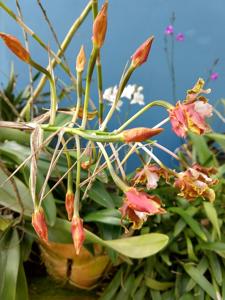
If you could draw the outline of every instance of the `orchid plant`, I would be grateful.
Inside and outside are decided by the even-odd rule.
[[[154,153],[155,148],[163,150],[174,158],[180,160],[178,156],[163,145],[152,139],[163,131],[163,125],[170,121],[173,132],[179,137],[185,138],[190,131],[198,135],[203,135],[211,130],[206,119],[212,115],[212,107],[205,96],[210,93],[210,89],[204,89],[204,79],[198,79],[193,88],[188,90],[184,100],[173,105],[167,101],[161,100],[144,101],[143,90],[141,86],[128,84],[134,71],[147,61],[154,39],[152,35],[134,51],[118,85],[103,90],[101,59],[101,50],[103,46],[107,30],[107,18],[108,2],[106,1],[98,13],[97,1],[92,0],[80,16],[83,21],[89,11],[93,11],[94,18],[92,36],[92,49],[90,57],[86,58],[84,46],[81,47],[76,59],[76,74],[72,73],[60,58],[62,52],[56,54],[47,47],[48,55],[53,58],[48,68],[42,67],[16,37],[0,32],[0,36],[10,50],[19,58],[43,74],[42,79],[33,94],[24,107],[17,122],[0,122],[0,127],[8,127],[26,131],[30,133],[30,140],[31,156],[26,160],[30,160],[30,189],[33,206],[32,225],[42,243],[49,244],[48,229],[45,213],[42,205],[47,192],[46,187],[51,174],[60,156],[65,154],[67,161],[67,171],[63,177],[67,177],[67,191],[65,195],[65,204],[76,254],[79,254],[85,240],[93,238],[92,233],[85,229],[85,225],[80,214],[81,205],[85,207],[85,200],[81,202],[81,196],[86,197],[81,190],[81,186],[89,189],[96,177],[103,169],[107,168],[115,184],[124,195],[122,204],[119,208],[121,215],[121,225],[125,228],[125,232],[132,234],[133,230],[140,229],[149,216],[166,214],[166,205],[154,192],[161,178],[169,185],[175,186],[177,193],[188,201],[193,201],[198,197],[214,202],[215,198],[213,187],[218,181],[210,176],[216,173],[214,169],[202,167],[198,164],[184,166],[185,169],[179,172],[166,167]],[[58,63],[70,77],[76,89],[77,97],[76,102],[69,112],[70,119],[61,125],[57,125],[57,116],[68,112],[58,109],[58,99],[54,74],[54,67]],[[50,83],[50,107],[49,111],[25,122],[24,117],[32,101],[38,96],[46,79]],[[137,119],[154,106],[158,106],[167,111],[168,117],[150,128],[142,127],[126,129]],[[39,192],[37,186],[38,160],[41,153],[48,144],[58,137],[46,178]],[[138,104],[142,106],[136,113],[131,116],[119,127],[108,132],[108,125],[117,110],[122,110],[122,98],[128,98],[131,104]],[[135,153],[142,159],[143,167],[137,170],[132,179],[128,178],[123,168],[124,163]],[[89,110],[95,106],[90,97],[90,89],[95,67],[97,71],[98,85],[98,109]],[[18,22],[18,19],[1,0],[0,6]],[[98,128],[90,128],[89,120],[98,117]],[[122,146],[129,148],[124,157],[119,157],[119,151]],[[87,171],[88,177],[82,183],[81,176],[82,169]],[[166,30],[167,35],[173,34],[173,28],[171,24]],[[37,35],[32,36],[46,49],[45,45]],[[184,38],[183,34],[177,34],[176,39],[181,42]],[[109,101],[110,107],[108,111],[103,100]],[[75,149],[70,146],[70,141],[75,141]],[[20,25],[27,30],[23,22],[19,20]],[[70,33],[75,31],[82,22],[80,22]],[[111,148],[112,154],[110,155],[106,148]],[[76,167],[76,178],[72,175]],[[70,151],[75,153],[76,161]],[[66,51],[63,47],[59,51]],[[67,40],[71,40],[71,35]],[[97,237],[93,240],[98,241]]]

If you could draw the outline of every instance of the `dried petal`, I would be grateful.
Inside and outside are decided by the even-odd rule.
[[[143,223],[146,219],[148,215],[162,214],[166,212],[165,211],[161,206],[160,200],[157,196],[153,195],[148,195],[147,193],[138,191],[138,190],[132,187],[128,189],[128,190],[125,194],[126,197],[122,206],[119,210],[121,211],[122,217],[123,218],[128,217],[133,223],[133,228],[137,229],[141,227]]]

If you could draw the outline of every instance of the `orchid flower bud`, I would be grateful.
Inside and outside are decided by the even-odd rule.
[[[83,226],[83,220],[78,216],[73,216],[71,226],[72,239],[73,239],[75,250],[77,255],[79,255],[81,248],[85,239],[85,234]]]
[[[141,65],[146,62],[147,59],[151,48],[152,43],[154,39],[154,36],[152,36],[146,40],[136,51],[132,56],[131,59],[131,65],[135,68],[139,67]]]
[[[68,216],[68,220],[71,221],[72,219],[74,208],[74,193],[69,191],[66,194],[65,205]]]
[[[47,243],[48,241],[48,230],[45,219],[44,211],[42,207],[38,207],[40,208],[35,209],[34,213],[32,215],[32,225],[40,239]]]
[[[163,128],[147,128],[141,127],[139,128],[135,128],[126,130],[122,132],[123,138],[125,143],[136,142],[141,142],[154,136],[162,132],[163,130]]]
[[[86,58],[84,48],[84,46],[82,45],[79,52],[77,56],[76,63],[76,71],[78,72],[82,72],[84,69],[86,62]]]
[[[11,35],[0,32],[0,38],[2,38],[5,43],[10,50],[19,58],[23,61],[29,64],[30,62],[30,55],[29,53],[20,42],[17,38]]]
[[[93,25],[93,35],[92,39],[94,46],[98,47],[96,48],[101,48],[104,42],[107,28],[107,10],[108,4],[109,3],[105,2],[102,7],[95,19]]]

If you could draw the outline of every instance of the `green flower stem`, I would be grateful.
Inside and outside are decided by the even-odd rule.
[[[73,183],[72,170],[70,170],[71,169],[72,165],[71,157],[68,151],[68,149],[65,141],[63,137],[62,140],[61,139],[64,149],[65,147],[65,155],[66,157],[68,170],[69,170],[67,175],[67,192],[68,192],[72,193],[73,191]]]
[[[169,109],[173,108],[173,105],[163,100],[156,100],[146,105],[130,118],[120,127],[116,130],[113,132],[116,134],[120,133],[122,131],[131,123],[146,111],[152,107],[155,106],[159,106],[163,107],[167,109]]]
[[[105,159],[110,173],[112,178],[117,186],[124,192],[126,192],[129,188],[129,186],[122,181],[119,177],[114,170],[114,169],[111,163],[108,155],[106,151],[104,146],[102,145],[103,144],[98,142],[97,144],[103,155]]]
[[[79,216],[79,211],[80,193],[80,185],[81,167],[81,151],[80,142],[80,138],[77,134],[75,137],[76,141],[76,145],[77,161],[77,165],[76,182],[76,189],[74,201],[74,216]]]
[[[57,98],[55,82],[52,76],[49,71],[48,71],[44,68],[31,59],[30,60],[30,65],[37,69],[39,71],[45,74],[49,80],[50,86],[51,103],[50,112],[50,116],[49,125],[54,125],[55,121],[56,114],[57,108]]]
[[[73,24],[67,34],[63,41],[59,50],[56,55],[58,58],[62,56],[65,52],[71,41],[74,35],[77,31],[91,10],[92,6],[92,1],[90,1],[86,6],[80,15]],[[38,95],[39,95],[43,88],[46,82],[47,78],[48,78],[46,74],[44,75],[43,75],[32,96],[28,99],[26,104],[22,111],[21,110],[20,116],[21,118],[25,115],[26,111],[29,106]],[[53,68],[55,67],[57,63],[57,59],[53,58],[51,62],[52,69]],[[2,4],[1,0],[0,4]]]
[[[92,76],[96,60],[99,50],[97,47],[93,46],[91,54],[88,65],[87,75],[86,82],[85,96],[84,100],[83,117],[81,127],[83,129],[85,129],[87,121],[88,108],[90,93],[90,89]]]
[[[130,77],[135,69],[131,64],[128,69],[122,78],[120,83],[119,86],[115,101],[114,100],[113,104],[110,109],[107,115],[100,128],[101,131],[104,131],[106,128],[107,124],[113,115],[114,111],[116,110],[117,104],[120,99],[120,97]]]
[[[99,125],[101,125],[103,121],[104,104],[103,103],[103,91],[102,74],[102,68],[100,56],[100,54],[99,52],[96,63],[97,69],[98,88],[99,106]]]
[[[99,105],[99,125],[101,125],[103,121],[103,114],[104,108],[103,99],[103,95],[102,72],[102,68],[100,54],[100,49],[99,51],[96,62],[97,72],[98,91]],[[95,19],[98,13],[98,2],[97,0],[93,0],[92,5],[93,20]]]
[[[117,134],[117,135],[110,133],[112,134],[99,134],[93,131],[84,130],[76,128],[66,127],[62,130],[64,130],[64,132],[72,135],[77,135],[87,140],[97,142],[123,142],[123,135],[121,134]],[[61,127],[53,126],[46,124],[42,125],[41,126],[44,131],[48,131],[52,132],[59,131]]]
[[[77,122],[76,121],[79,113],[79,111],[81,106],[82,96],[82,73],[84,72],[77,72],[77,82],[76,86],[77,92],[77,102],[76,107],[72,120],[72,125]]]

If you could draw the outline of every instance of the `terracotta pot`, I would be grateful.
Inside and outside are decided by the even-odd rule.
[[[73,286],[83,289],[91,289],[95,287],[103,276],[110,266],[110,260],[108,256],[103,253],[101,248],[97,244],[94,248],[94,256],[87,250],[83,247],[81,250],[79,255],[76,255],[73,244],[64,244],[51,242],[48,244],[41,244],[40,246],[43,260],[50,276],[51,276],[58,281],[63,282],[64,284],[68,283]]]

